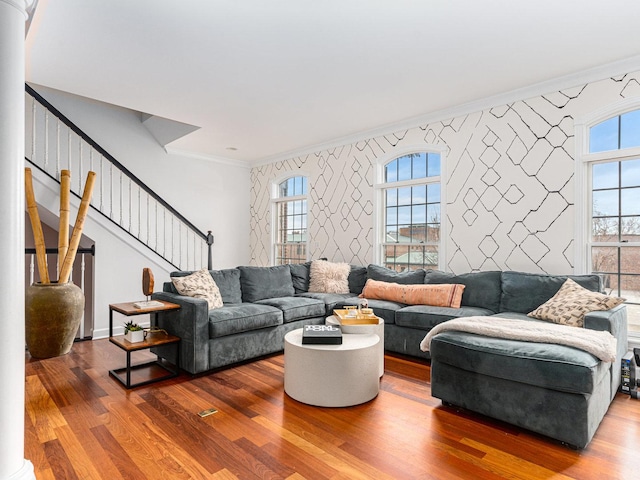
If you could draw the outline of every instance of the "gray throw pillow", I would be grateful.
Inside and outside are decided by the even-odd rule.
[[[290,268],[293,286],[296,294],[308,292],[309,288],[310,268],[311,262],[306,262],[301,264],[289,264]]]
[[[282,265],[270,267],[261,267],[241,266],[237,268],[240,270],[240,278],[243,302],[254,302],[265,299],[292,296],[295,294],[289,265]]]

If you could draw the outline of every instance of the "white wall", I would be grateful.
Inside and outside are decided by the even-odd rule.
[[[623,99],[640,96],[640,73],[635,72],[456,117],[301,156],[256,167],[251,171],[251,262],[258,265],[270,263],[271,223],[270,186],[276,180],[300,171],[309,175],[309,220],[310,258],[327,257],[332,260],[365,265],[374,261],[375,174],[377,165],[412,150],[436,148],[442,151],[446,170],[446,217],[444,269],[457,273],[479,270],[516,270],[556,274],[574,272],[575,202],[581,188],[575,186],[574,120]]]
[[[213,249],[213,267],[217,269],[249,264],[249,168],[167,154],[142,124],[140,113],[39,86],[33,86],[39,93],[139,178],[202,231],[212,230],[215,237]],[[141,276],[143,267],[152,267],[157,290],[161,289],[173,267],[154,255],[126,233],[120,231],[100,215],[90,213],[85,226],[84,234],[92,239],[96,246],[95,269],[95,322],[94,339],[108,334],[108,304],[142,299]],[[34,170],[36,198],[40,206],[58,215],[59,186],[44,175]],[[72,224],[75,219],[78,200],[72,196]]]

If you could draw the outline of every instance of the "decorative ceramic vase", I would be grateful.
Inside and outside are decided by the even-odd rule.
[[[82,318],[85,302],[84,295],[80,288],[70,282],[65,284],[52,283],[48,284],[34,283],[26,289],[25,307],[26,329],[26,343],[32,358],[47,358],[65,355],[70,351]]]

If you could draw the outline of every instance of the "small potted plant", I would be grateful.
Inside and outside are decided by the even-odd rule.
[[[142,327],[133,321],[129,321],[124,324],[125,332],[125,339],[131,343],[135,343],[144,341],[144,331]]]

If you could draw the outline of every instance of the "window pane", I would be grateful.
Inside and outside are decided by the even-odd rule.
[[[629,188],[621,191],[621,215],[640,215],[640,188]]]
[[[640,186],[640,160],[632,160],[628,161],[621,162],[621,187],[627,187]]]
[[[619,162],[610,162],[608,163],[594,164],[592,172],[592,181],[593,189],[595,190],[611,188],[617,188],[619,185],[619,180],[618,176],[619,172]]]
[[[411,222],[411,206],[401,206],[403,207],[398,207],[398,223],[401,224],[410,224]]]
[[[439,222],[438,224],[429,223],[428,225],[427,232],[427,241],[430,242],[439,242],[440,240],[440,226]]]
[[[410,243],[411,240],[410,235],[410,225],[398,225],[397,234],[397,241],[401,243]]]
[[[619,217],[596,217],[592,219],[592,242],[618,242],[619,221]]]
[[[301,195],[306,195],[307,193],[307,178],[305,177],[301,177],[302,179],[302,190]]]
[[[403,188],[397,189],[398,195],[398,205],[400,206],[411,205],[411,187],[405,187]]]
[[[640,303],[640,275],[620,275],[620,291],[619,295],[627,300],[627,302]],[[637,322],[636,327],[637,329]]]
[[[391,243],[398,242],[398,235],[397,226],[393,225],[394,226],[388,226],[386,230],[385,238],[385,242],[387,243]]]
[[[621,115],[620,120],[620,148],[627,148],[640,146],[640,110],[637,110]]]
[[[628,302],[640,303],[640,275],[621,275],[620,280],[621,285],[620,286],[619,296],[623,297]]]
[[[597,273],[606,273],[617,272],[618,268],[618,247],[592,247],[592,272]],[[605,289],[607,286],[605,281],[605,283]]]
[[[616,216],[619,214],[618,197],[618,190],[605,190],[603,191],[599,191],[593,192],[593,216]]]
[[[426,224],[418,225],[413,224],[410,231],[411,243],[423,243],[426,239]]]
[[[620,273],[635,273],[640,274],[640,247],[620,247]],[[640,275],[638,279],[640,282]]]
[[[441,176],[440,154],[428,153],[428,166],[427,171],[429,177],[437,176]]]
[[[425,178],[427,175],[427,154],[423,153],[419,153],[417,154],[413,154],[412,162],[413,164],[413,174],[412,178],[416,179],[419,178]]]
[[[401,181],[408,180],[412,178],[411,173],[411,165],[412,165],[410,156],[406,155],[397,159],[398,163],[398,180]]]
[[[411,223],[416,224],[426,224],[426,207],[423,203],[423,205],[417,205],[412,207],[412,218]]]
[[[414,205],[417,204],[425,204],[426,202],[426,194],[427,186],[425,185],[420,185],[422,186],[418,186],[412,187],[412,201]]]
[[[397,165],[398,164],[397,160],[394,160],[386,165],[385,168],[385,182],[395,182],[398,180]]]
[[[634,216],[632,217],[626,217],[621,220],[622,227],[621,228],[621,240],[631,242],[640,242],[640,216]],[[639,269],[640,271],[640,264]]]
[[[393,206],[397,205],[397,198],[398,194],[397,189],[389,189],[387,190],[386,191],[386,205],[389,206]]]
[[[398,222],[397,217],[397,207],[387,207],[386,212],[386,225],[397,225]]]
[[[429,204],[427,207],[427,221],[430,223],[440,223],[440,205],[439,203],[437,204]]]
[[[619,117],[616,116],[590,128],[590,140],[589,142],[590,146],[589,151],[592,153],[610,150],[614,150],[618,148],[618,121]]]
[[[431,184],[427,186],[427,202],[429,203],[433,203],[440,202],[440,194],[441,196],[440,188],[440,184]]]

